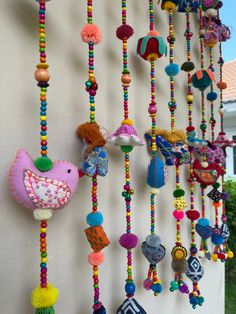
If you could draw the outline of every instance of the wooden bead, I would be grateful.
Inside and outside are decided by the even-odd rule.
[[[124,84],[130,84],[132,80],[131,75],[129,74],[122,74],[121,78],[121,82]]]
[[[35,79],[39,82],[48,82],[50,78],[50,75],[47,69],[40,68],[36,70],[35,73]]]

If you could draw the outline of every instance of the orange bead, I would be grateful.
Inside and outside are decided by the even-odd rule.
[[[213,202],[213,206],[217,208],[221,206],[221,202]]]
[[[130,84],[132,80],[131,75],[129,74],[122,74],[121,78],[121,82],[126,85]]]
[[[47,155],[47,151],[42,150],[41,153],[41,155]]]
[[[50,78],[50,75],[47,69],[40,68],[36,70],[35,73],[35,79],[39,82],[48,82]]]
[[[40,59],[41,64],[42,63],[46,63],[46,58],[42,57]]]

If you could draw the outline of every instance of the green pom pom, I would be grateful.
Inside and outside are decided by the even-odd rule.
[[[185,194],[184,190],[180,189],[178,189],[174,191],[173,194],[174,197],[177,198],[184,196]]]
[[[121,146],[121,151],[125,153],[128,153],[132,151],[133,149],[134,148],[130,145],[126,146]]]
[[[52,307],[46,308],[36,309],[35,314],[55,314],[55,311],[53,305]]]
[[[204,303],[204,296],[203,298],[202,296],[198,298],[198,302],[200,306],[201,305]]]
[[[42,172],[46,172],[52,169],[53,167],[53,162],[47,157],[40,157],[35,160],[34,164],[37,169]]]
[[[220,187],[220,183],[219,182],[215,182],[217,183],[213,184],[213,188],[218,189]]]

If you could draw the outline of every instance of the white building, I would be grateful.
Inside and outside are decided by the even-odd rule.
[[[225,115],[224,121],[225,123],[225,131],[227,132],[229,139],[236,139],[236,59],[232,60],[233,61],[226,62],[223,68],[223,80],[228,84],[227,89],[224,90],[223,96]],[[232,148],[227,148],[227,176],[234,177],[236,178],[236,147]]]

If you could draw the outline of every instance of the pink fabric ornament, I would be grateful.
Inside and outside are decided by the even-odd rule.
[[[79,180],[79,173],[77,167],[70,163],[65,161],[58,161],[54,162],[53,168],[46,172],[40,172],[35,166],[33,161],[29,155],[24,149],[20,149],[17,153],[16,158],[9,172],[9,182],[10,190],[15,199],[22,205],[27,208],[34,210],[38,208],[41,209],[51,209],[53,210],[62,209],[71,199],[76,190]]]
[[[183,219],[185,214],[184,215],[184,211],[180,211],[177,210],[173,211],[173,215],[176,220],[182,220]]]
[[[81,36],[82,40],[86,43],[93,42],[94,44],[98,44],[100,43],[102,38],[102,34],[100,28],[94,24],[86,24],[81,31]]]

